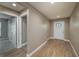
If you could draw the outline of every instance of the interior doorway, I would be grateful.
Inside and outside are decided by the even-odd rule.
[[[24,46],[26,46],[26,42],[27,34],[26,36],[27,30],[27,16],[25,15],[21,17],[22,21],[22,38],[21,42],[22,46],[26,47]]]
[[[21,23],[20,26],[21,24],[21,28],[19,29],[21,29],[20,33],[21,31],[21,37],[20,44],[20,48],[22,48],[26,49],[27,43],[27,13],[22,13],[20,16],[21,21],[20,19]]]
[[[64,39],[64,21],[55,21],[54,24],[54,38],[59,39]]]

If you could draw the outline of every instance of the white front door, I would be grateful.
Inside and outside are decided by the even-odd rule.
[[[60,39],[64,39],[64,21],[55,21],[54,24],[54,38]]]

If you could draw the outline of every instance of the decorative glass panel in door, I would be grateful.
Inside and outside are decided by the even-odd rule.
[[[64,21],[55,21],[54,24],[54,38],[60,39],[64,39]]]

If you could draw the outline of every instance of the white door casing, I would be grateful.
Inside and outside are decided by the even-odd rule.
[[[54,24],[54,38],[60,39],[64,39],[64,21],[55,21]]]
[[[26,10],[20,14],[20,34],[21,32],[20,37],[20,48],[25,45],[26,45],[26,43],[22,43],[23,35],[23,30],[26,30],[22,28],[25,26],[23,26],[23,22],[22,17],[26,16],[27,18],[28,11]],[[26,21],[27,23],[27,20]],[[27,26],[27,25],[26,24],[26,26]],[[24,35],[24,37],[25,37],[25,36]],[[27,38],[27,37],[26,36],[26,38]]]

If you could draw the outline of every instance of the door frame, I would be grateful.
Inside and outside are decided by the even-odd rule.
[[[61,40],[64,40],[65,39],[65,21],[62,20],[58,20],[58,21],[57,20],[53,22],[53,37],[54,37],[54,39],[59,39],[54,37],[54,24],[55,22],[60,22],[60,21],[64,22],[64,34],[63,35],[64,37]],[[60,38],[59,38],[60,39]]]
[[[20,37],[21,39],[20,39],[20,48],[27,44],[27,42],[22,44],[22,17],[25,16],[27,17],[28,13],[27,13],[28,11],[27,10],[24,11],[20,14],[20,22],[21,22],[20,26],[21,25],[21,37]],[[26,25],[27,25],[27,19],[26,19]],[[27,36],[27,33],[26,33]],[[27,39],[26,40],[27,41]],[[26,27],[27,27],[27,26]],[[27,28],[26,28],[27,29]],[[26,31],[27,31],[27,30]]]

